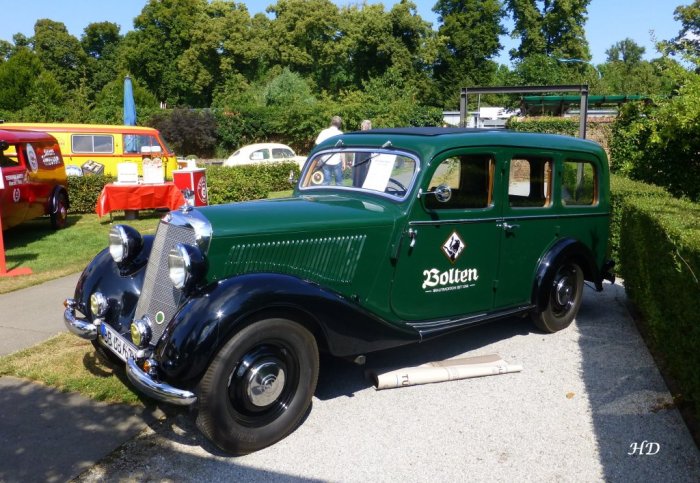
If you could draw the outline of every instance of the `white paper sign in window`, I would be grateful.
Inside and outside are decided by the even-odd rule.
[[[387,186],[392,173],[397,156],[390,154],[380,154],[372,159],[366,178],[363,184],[363,188],[371,190],[383,192]]]

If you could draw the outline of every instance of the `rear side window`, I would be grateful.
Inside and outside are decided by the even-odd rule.
[[[536,207],[546,207],[551,205],[552,175],[552,160],[548,158],[536,157],[526,157],[522,156],[511,159],[510,163],[508,193],[510,206],[515,208]]]
[[[105,153],[110,154],[114,152],[114,141],[112,135],[80,135],[76,134],[71,136],[71,142],[72,152],[77,153]]]
[[[294,154],[291,150],[283,148],[273,148],[272,151],[272,157],[275,159],[284,159],[291,158],[295,155]]]
[[[495,162],[491,155],[464,155],[447,158],[438,166],[427,189],[431,191],[440,185],[445,185],[451,188],[452,196],[448,202],[439,202],[435,196],[426,196],[425,201],[426,208],[439,210],[450,209],[472,209],[485,208],[491,205],[493,192],[492,187]]]
[[[597,202],[597,174],[594,166],[591,162],[576,160],[565,160],[563,164],[561,194],[562,204],[566,206],[590,206]]]
[[[249,157],[249,159],[254,160],[265,160],[270,158],[270,155],[269,150],[265,149],[261,149],[261,150],[254,151]]]

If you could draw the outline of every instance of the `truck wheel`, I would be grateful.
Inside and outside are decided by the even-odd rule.
[[[51,220],[51,224],[54,229],[60,229],[66,227],[67,217],[67,209],[68,205],[67,200],[65,193],[61,192],[56,195],[56,199],[54,207],[55,209],[51,212],[50,216]]]
[[[294,430],[309,407],[316,387],[319,369],[319,357],[316,342],[311,333],[299,324],[286,319],[273,318],[259,321],[245,328],[231,338],[217,354],[204,375],[199,388],[199,410],[197,418],[197,426],[211,441],[224,451],[237,455],[246,454],[266,447],[282,439]]]
[[[533,322],[540,329],[546,332],[553,333],[568,327],[576,316],[581,304],[583,285],[583,272],[577,264],[572,262],[566,262],[559,266],[556,272],[549,291],[547,305],[545,309],[541,312],[533,314]]]

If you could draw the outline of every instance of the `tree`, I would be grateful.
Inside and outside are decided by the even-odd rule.
[[[26,48],[21,48],[11,57],[5,62],[0,65],[0,110],[9,111],[19,111],[30,103],[30,94],[37,79],[43,70],[41,60],[32,52]]]
[[[471,85],[490,85],[497,69],[497,64],[492,60],[502,48],[498,37],[506,32],[500,21],[506,15],[499,0],[439,0],[433,9],[438,15],[438,38],[444,39],[436,60],[434,68],[435,76],[441,87],[442,93],[452,93],[452,95],[444,94],[444,98],[450,98],[453,103],[456,101],[460,87]]]
[[[660,42],[658,46],[662,52],[673,55],[681,55],[687,58],[696,64],[700,64],[700,0],[695,0],[692,4],[685,6],[678,6],[674,11],[674,20],[681,22],[681,29],[677,36],[667,41]]]
[[[35,52],[46,69],[50,71],[63,87],[68,90],[78,87],[81,76],[85,73],[86,62],[87,58],[78,39],[71,35],[64,24],[47,19],[40,19],[35,23],[32,44]]]
[[[506,0],[506,8],[513,18],[515,26],[511,34],[512,38],[521,38],[519,47],[510,51],[511,60],[522,60],[533,54],[544,54],[555,58],[578,59],[589,61],[591,57],[586,38],[584,26],[587,19],[587,7],[591,0]]]
[[[639,45],[630,38],[626,38],[615,43],[610,48],[606,50],[607,62],[623,62],[624,64],[631,65],[637,64],[642,61],[642,57],[645,51],[644,47]]]
[[[171,105],[185,105],[196,106],[206,104],[207,99],[202,98],[202,83],[192,84],[193,72],[198,75],[206,71],[198,65],[192,66],[184,77],[181,68],[189,62],[197,62],[201,60],[194,55],[182,56],[192,45],[198,30],[208,28],[202,20],[206,19],[207,0],[150,0],[134,21],[134,30],[127,33],[123,39],[120,53],[125,62],[127,68],[135,77],[143,80],[160,101],[164,101]]]

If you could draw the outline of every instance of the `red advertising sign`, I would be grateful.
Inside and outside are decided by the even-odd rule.
[[[189,169],[175,170],[172,172],[173,176],[173,182],[183,193],[187,202],[193,206],[206,206],[208,203],[207,194],[206,171],[204,168]]]

